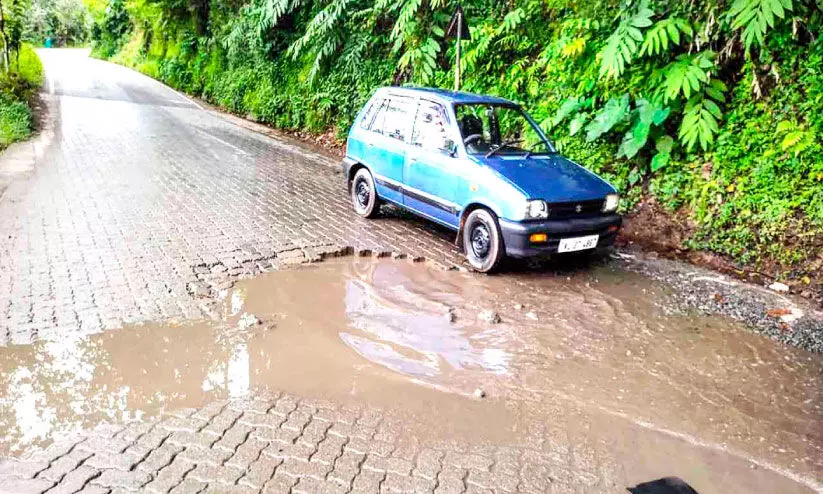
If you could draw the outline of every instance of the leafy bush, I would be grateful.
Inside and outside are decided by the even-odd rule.
[[[29,44],[23,44],[18,53],[14,58],[9,71],[0,75],[0,150],[12,143],[25,138],[31,134],[33,121],[30,106],[36,96],[36,92],[43,82],[43,68],[38,56]]]
[[[8,99],[4,97],[0,97],[0,149],[4,148],[15,141],[20,140],[28,136],[31,131],[31,110],[25,102],[17,100]]]

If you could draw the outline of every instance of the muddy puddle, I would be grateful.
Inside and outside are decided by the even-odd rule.
[[[0,429],[3,433],[0,454],[16,454],[60,436],[104,422],[142,420],[180,407],[198,407],[214,399],[277,391],[344,402],[349,400],[412,414],[426,436],[510,444],[548,438],[596,442],[620,460],[628,476],[639,481],[675,473],[690,479],[699,492],[804,492],[821,489],[823,462],[823,363],[812,354],[775,343],[725,319],[671,313],[665,291],[640,276],[600,267],[564,275],[530,272],[494,277],[442,271],[405,261],[348,259],[267,274],[240,282],[222,295],[222,317],[217,321],[142,326],[0,349]]]

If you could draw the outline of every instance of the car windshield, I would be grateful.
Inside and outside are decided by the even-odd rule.
[[[512,106],[495,104],[461,104],[454,107],[458,123],[467,152],[471,154],[482,154],[488,156],[496,154],[501,155],[525,155],[553,153],[554,149],[538,130],[532,122],[521,109]]]

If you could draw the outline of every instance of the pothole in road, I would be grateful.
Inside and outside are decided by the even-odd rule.
[[[660,449],[663,439],[711,453],[685,462],[697,469],[707,461],[716,461],[722,470],[725,456],[802,477],[820,478],[823,459],[823,364],[809,353],[779,345],[725,319],[674,314],[668,310],[665,290],[641,277],[602,266],[561,276],[529,272],[496,277],[445,271],[405,261],[347,258],[264,274],[238,283],[222,292],[218,322],[144,325],[106,333],[0,349],[0,426],[5,432],[2,453],[15,452],[103,421],[120,422],[143,419],[184,407],[198,407],[215,399],[240,397],[273,390],[342,402],[353,401],[414,414],[430,435],[443,438],[460,436],[507,444],[534,431],[527,423],[566,423],[583,412],[587,432],[634,456],[632,443]],[[658,461],[676,468],[672,460],[654,460],[654,449],[639,454],[644,465]],[[487,397],[475,398],[478,389]]]

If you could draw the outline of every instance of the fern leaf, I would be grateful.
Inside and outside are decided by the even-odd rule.
[[[776,128],[776,133],[780,134],[796,128],[796,124],[794,122],[785,120],[780,122],[779,122]]]
[[[713,68],[713,52],[708,51],[693,55],[681,55],[673,62],[666,66],[663,70],[664,81],[663,86],[664,101],[668,102],[677,98],[682,94],[686,98],[690,98],[692,93],[699,92],[704,84],[709,81],[709,69]]]
[[[565,58],[571,58],[576,57],[580,55],[584,52],[587,41],[587,37],[577,37],[566,43],[561,49],[561,55]]]
[[[685,108],[678,135],[682,144],[690,151],[699,143],[700,147],[705,151],[713,144],[715,136],[719,130],[718,121],[721,115],[716,114],[706,106],[706,102],[712,101],[699,95],[690,99]]]
[[[804,139],[804,132],[796,130],[786,134],[781,143],[781,150],[786,151],[793,148]]]
[[[735,0],[727,14],[733,30],[742,30],[741,36],[747,53],[754,45],[763,46],[766,32],[775,26],[775,19],[784,19],[787,11],[793,11],[792,0]]]
[[[690,37],[693,33],[692,27],[688,21],[678,18],[668,18],[656,22],[646,33],[640,52],[640,56],[661,54],[667,51],[670,44],[674,46],[679,45],[681,41],[681,33]]]
[[[606,44],[599,55],[601,63],[599,77],[616,78],[620,76],[631,62],[637,51],[638,46],[643,40],[643,33],[640,29],[652,25],[652,17],[654,12],[642,5],[631,17],[622,19],[616,30],[608,38]]]

